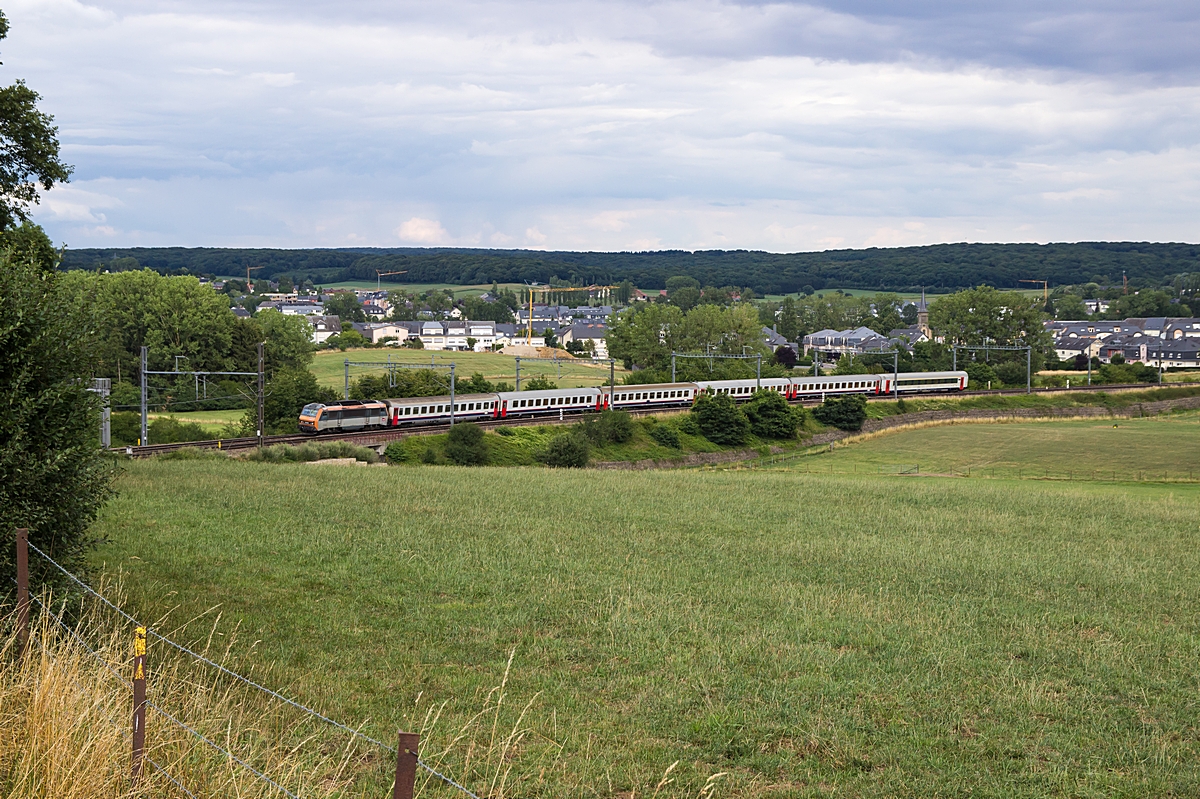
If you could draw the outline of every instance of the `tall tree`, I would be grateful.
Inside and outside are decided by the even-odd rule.
[[[47,191],[57,184],[68,182],[72,168],[62,163],[59,157],[59,144],[52,116],[39,111],[36,103],[42,98],[19,79],[11,86],[0,88],[0,229],[8,229],[28,220],[30,207],[39,202],[39,189]],[[10,23],[0,11],[0,40],[7,36]]]

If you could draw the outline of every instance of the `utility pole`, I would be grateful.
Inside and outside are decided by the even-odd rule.
[[[518,391],[520,390],[520,357],[516,355],[515,359],[516,369],[516,385],[515,390]]]
[[[349,373],[350,363],[347,357],[344,364],[344,399],[349,400]]]
[[[760,352],[757,357],[756,374],[756,391],[761,390],[761,374],[762,356]]]
[[[1027,394],[1031,394],[1031,346],[1026,346],[1027,360]]]
[[[674,352],[672,352],[671,371],[671,382],[673,383],[677,382],[676,379],[676,357]]]
[[[455,364],[451,362],[450,369],[450,397],[451,401],[450,406],[450,425],[453,426],[455,417],[455,397],[456,393],[455,372]]]
[[[610,407],[612,407],[613,397],[613,393],[615,390],[615,361],[610,357]],[[673,360],[674,362],[674,355]]]
[[[140,405],[140,434],[139,445],[144,446],[148,445],[147,402],[147,372],[148,348],[142,345],[141,350]]]
[[[264,400],[265,396],[264,373],[264,343],[260,342],[257,347],[258,361],[257,388],[257,412],[258,428],[257,432],[258,442],[258,447],[261,449],[264,443]]]

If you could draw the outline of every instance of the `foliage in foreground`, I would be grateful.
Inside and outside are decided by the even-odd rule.
[[[98,398],[87,390],[92,376],[94,323],[86,307],[65,303],[53,264],[15,260],[10,252],[0,253],[0,408],[0,537],[7,542],[14,527],[29,527],[31,542],[70,565],[78,567],[93,542],[87,529],[111,494],[112,468],[98,446]],[[0,579],[6,583],[16,570],[11,544],[0,547]]]
[[[719,445],[732,446],[744,444],[748,439],[751,431],[749,422],[732,397],[726,394],[710,394],[706,392],[699,395],[693,406],[691,412],[699,429],[707,439]]]

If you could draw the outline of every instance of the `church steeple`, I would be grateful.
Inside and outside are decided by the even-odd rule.
[[[926,336],[932,339],[932,332],[928,320],[928,309],[926,301],[924,288],[922,288],[921,300],[917,307],[917,326],[922,332]]]

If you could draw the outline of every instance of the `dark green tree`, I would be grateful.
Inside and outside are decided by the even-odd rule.
[[[553,380],[541,375],[537,375],[527,379],[522,382],[521,390],[526,390],[530,391],[539,390],[553,390],[559,387]]]
[[[0,254],[0,435],[0,541],[10,542],[14,527],[28,527],[31,541],[69,569],[83,568],[86,553],[95,542],[88,529],[112,491],[113,468],[100,449],[98,438],[98,398],[87,390],[94,373],[96,325],[90,306],[65,299],[59,287],[59,276],[50,264],[15,259],[7,253]],[[15,568],[12,545],[0,545],[0,578],[7,583]],[[45,573],[39,558],[31,559],[37,575]]]
[[[745,443],[750,433],[750,426],[748,420],[729,395],[704,393],[698,398],[691,411],[702,434],[706,438],[715,443],[722,445],[739,445]]]
[[[765,389],[756,392],[749,402],[741,408],[749,423],[751,431],[760,438],[785,439],[794,438],[802,420],[803,408],[792,408],[780,393]]]
[[[456,464],[465,466],[486,465],[488,458],[488,452],[484,432],[478,425],[470,423],[460,423],[453,426],[448,435],[445,451],[448,458]]]
[[[354,292],[338,292],[325,297],[324,308],[325,315],[337,315],[342,322],[366,322],[366,317],[361,304]]]

